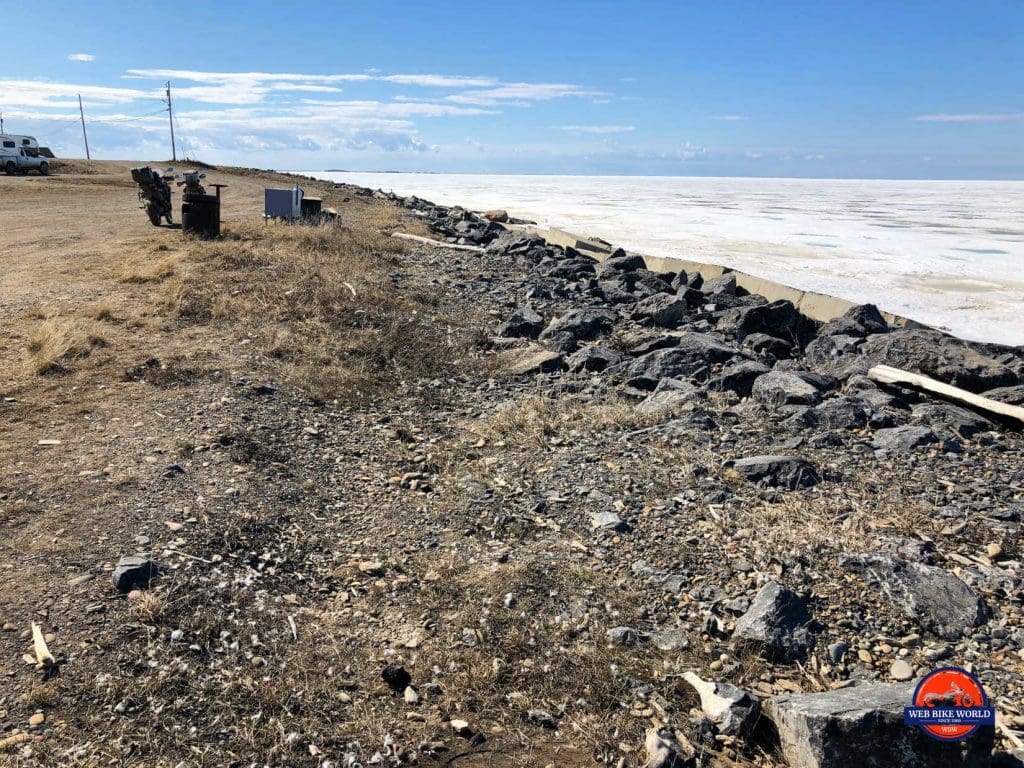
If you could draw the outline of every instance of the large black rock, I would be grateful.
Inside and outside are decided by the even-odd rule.
[[[859,574],[872,586],[882,591],[908,618],[916,620],[923,628],[942,638],[957,639],[969,633],[972,628],[986,620],[988,613],[985,603],[971,588],[955,575],[942,568],[908,561],[887,554],[861,554],[842,557],[841,563],[847,570]]]
[[[810,614],[805,603],[798,595],[772,580],[761,588],[748,610],[735,623],[734,640],[753,646],[765,657],[777,661],[801,661],[814,646],[814,639]]]
[[[912,701],[917,681],[889,684],[870,683],[820,693],[790,694],[772,697],[765,702],[764,710],[778,732],[780,747],[788,765],[794,768],[981,768],[989,768],[994,738],[994,728],[984,726],[967,740],[957,743],[939,741],[916,728],[904,724],[903,711]]]
[[[747,481],[762,488],[776,488],[788,490],[795,490],[812,487],[820,481],[815,467],[809,462],[796,456],[762,455],[735,460],[732,465],[733,469]]]
[[[743,355],[741,351],[707,334],[688,332],[679,335],[677,345],[667,349],[659,349],[640,356],[631,364],[627,374],[627,384],[642,389],[654,389],[662,378],[687,378],[709,370],[711,364],[726,362]]]

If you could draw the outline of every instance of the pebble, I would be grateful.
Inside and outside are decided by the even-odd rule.
[[[29,718],[28,722],[31,727],[38,727],[42,725],[45,721],[45,715],[41,712],[36,712]]]
[[[906,661],[902,659],[897,659],[891,666],[889,672],[890,676],[897,681],[905,681],[909,680],[913,677],[914,673],[913,667]]]
[[[460,719],[452,719],[449,724],[453,732],[460,735],[468,734],[470,731],[469,723],[467,721]]]

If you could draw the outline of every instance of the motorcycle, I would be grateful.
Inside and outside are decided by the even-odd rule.
[[[172,192],[169,184],[174,178],[172,168],[168,168],[162,173],[147,167],[131,168],[132,179],[139,185],[138,196],[142,208],[146,210],[149,219],[154,226],[159,226],[162,218],[166,220],[168,225],[172,224]]]
[[[976,703],[970,693],[966,692],[954,683],[948,691],[943,694],[933,693],[927,693],[924,697],[924,705],[930,708],[938,706],[948,707],[967,708],[973,707]]]

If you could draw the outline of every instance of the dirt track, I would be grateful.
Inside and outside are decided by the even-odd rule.
[[[181,234],[176,228],[153,228],[139,204],[129,170],[138,163],[115,161],[98,161],[92,164],[93,173],[62,173],[59,161],[50,177],[0,175],[0,301],[7,305],[44,298],[77,300],[91,298],[97,271],[107,272],[111,257],[145,244],[180,241]],[[263,204],[263,190],[268,184],[267,179],[208,171],[208,182],[227,182],[227,188],[223,190],[222,220],[227,223],[261,215]],[[174,189],[175,220],[180,216],[180,190]],[[180,171],[191,167],[183,162],[175,168]],[[77,164],[71,170],[83,170]]]

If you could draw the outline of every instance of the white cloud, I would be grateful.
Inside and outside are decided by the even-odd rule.
[[[96,57],[94,55],[86,53],[74,53],[68,55],[67,58],[69,61],[82,62],[90,62],[94,61]]]
[[[825,158],[823,154],[806,154],[803,159],[809,161],[824,160]]]
[[[511,102],[515,104],[527,104],[533,101],[545,101],[570,97],[599,97],[607,95],[603,92],[590,90],[578,85],[570,84],[540,83],[510,83],[483,90],[473,90],[447,96],[447,100],[458,103],[486,106],[495,106],[505,102]]]
[[[937,122],[951,122],[955,123],[968,122],[1024,122],[1024,113],[1003,113],[1001,114],[933,114],[916,116],[912,118],[914,121]]]
[[[574,133],[597,134],[619,134],[631,132],[635,130],[635,126],[608,125],[591,125],[587,126],[579,125],[567,125],[565,126],[558,126],[558,130]]]
[[[718,115],[714,116],[711,116],[710,119],[718,121],[744,121],[750,119],[746,116],[742,115]]]
[[[390,75],[381,77],[378,79],[388,82],[406,85],[413,85],[425,87],[450,88],[465,88],[488,87],[496,85],[498,81],[493,78],[483,77],[468,77],[432,75]]]
[[[749,150],[745,152],[745,157],[749,159],[759,159],[763,156],[761,152],[751,151]]]
[[[30,80],[0,80],[0,105],[8,107],[78,107],[77,98],[79,94],[88,101],[107,104],[126,104],[137,100],[156,96],[156,91],[147,91],[135,89],[56,83]]]

